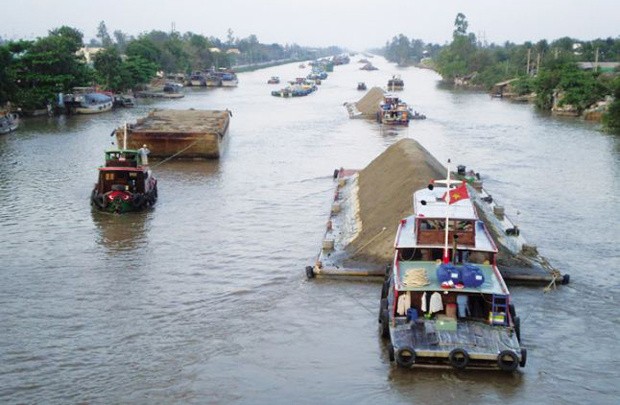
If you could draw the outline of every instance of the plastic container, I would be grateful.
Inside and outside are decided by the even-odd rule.
[[[461,274],[463,283],[466,287],[473,288],[481,286],[485,280],[484,275],[480,267],[470,264],[466,264],[462,267]]]
[[[437,268],[436,273],[439,284],[445,282],[452,280],[455,284],[461,282],[461,278],[460,269],[449,263],[445,264],[442,264]]]
[[[407,315],[407,320],[414,322],[415,321],[418,319],[418,312],[416,308],[408,308],[407,310],[406,317]]]

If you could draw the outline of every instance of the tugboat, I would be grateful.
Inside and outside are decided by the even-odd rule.
[[[478,217],[473,203],[469,198],[467,185],[461,181],[450,180],[449,166],[447,179],[434,182],[427,188],[413,193],[414,214],[400,221],[395,240],[395,252],[392,266],[388,267],[382,291],[379,316],[381,335],[390,341],[387,347],[390,360],[405,368],[417,366],[445,366],[461,370],[468,368],[491,368],[510,372],[526,365],[527,350],[520,346],[520,321],[511,302],[510,293],[496,265],[497,249],[484,224]]]
[[[99,168],[99,178],[91,194],[91,205],[102,211],[112,213],[123,213],[142,210],[155,204],[157,197],[157,181],[153,176],[145,158],[141,156],[140,151],[128,149],[118,149],[105,151],[105,166]]]
[[[400,76],[401,75],[395,75],[390,79],[389,79],[387,84],[388,90],[388,91],[392,91],[403,90],[404,88],[404,82]]]
[[[390,94],[385,94],[377,112],[377,121],[382,124],[389,125],[401,125],[408,126],[410,119],[410,109],[405,101],[394,95]]]

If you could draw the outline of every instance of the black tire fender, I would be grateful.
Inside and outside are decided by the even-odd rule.
[[[416,357],[416,353],[414,349],[408,346],[404,346],[399,348],[396,354],[396,363],[402,367],[408,368],[412,367],[415,363]]]
[[[381,294],[381,298],[384,299],[387,297],[389,289],[389,280],[387,279],[383,282]]]
[[[388,355],[390,362],[394,362],[395,360],[395,355],[393,345],[390,343],[388,343],[386,347],[387,349]]]
[[[384,308],[381,313],[381,317],[380,321],[381,327],[381,336],[384,338],[388,338],[390,337],[389,330],[389,320],[388,309]]]
[[[312,279],[315,277],[314,268],[311,266],[307,266],[305,269],[306,276],[308,279]]]
[[[451,366],[455,368],[460,370],[465,369],[468,365],[470,361],[469,355],[465,349],[459,348],[454,348],[449,354],[448,358]]]
[[[519,366],[519,362],[516,354],[511,350],[504,350],[500,352],[497,358],[497,363],[499,368],[504,371],[510,372],[515,370]]]
[[[387,298],[382,298],[380,301],[380,307],[378,313],[378,321],[381,322],[382,320],[383,312],[385,308],[386,310],[388,306],[388,302]]]
[[[527,360],[527,349],[525,348],[521,348],[521,361],[519,362],[519,366],[521,367],[525,367]]]
[[[518,341],[519,343],[521,342],[520,323],[520,317],[516,316],[513,319],[515,333]]]

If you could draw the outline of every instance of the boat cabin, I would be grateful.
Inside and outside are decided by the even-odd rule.
[[[137,150],[125,149],[123,150],[110,150],[105,152],[105,167],[137,167],[143,164],[140,153]]]
[[[132,193],[144,193],[148,190],[144,189],[149,176],[149,171],[133,167],[101,167],[99,170],[99,180],[96,187],[97,193],[102,194],[106,193],[109,191],[128,191]]]

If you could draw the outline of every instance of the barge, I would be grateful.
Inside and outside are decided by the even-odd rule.
[[[123,144],[126,136],[126,144],[129,149],[137,149],[144,145],[148,146],[151,158],[186,158],[193,159],[220,158],[232,114],[229,110],[164,110],[160,109],[151,111],[146,117],[138,119],[136,123],[121,127],[116,130],[117,145]]]
[[[393,260],[393,242],[396,235],[396,224],[405,216],[413,213],[409,193],[402,193],[403,189],[417,190],[423,188],[430,178],[438,178],[446,171],[445,167],[417,142],[411,139],[404,139],[391,146],[365,168],[361,170],[338,169],[334,171],[334,195],[321,247],[313,264],[305,268],[306,277],[384,277],[386,265]],[[498,263],[503,279],[511,282],[544,283],[546,292],[560,284],[569,284],[570,275],[562,273],[551,265],[547,259],[538,252],[536,246],[528,243],[519,228],[506,214],[504,209],[485,189],[478,173],[467,172],[465,166],[460,166],[454,176],[466,181],[470,199],[475,204],[479,217],[485,224],[495,244],[499,248]],[[387,176],[391,178],[389,182],[382,180]]]
[[[379,319],[381,334],[390,341],[387,348],[390,359],[406,369],[415,366],[450,366],[460,370],[468,368],[488,368],[512,371],[525,366],[528,351],[520,345],[520,323],[510,299],[510,293],[496,265],[497,249],[483,221],[478,218],[474,204],[469,197],[466,185],[459,180],[451,180],[449,170],[447,179],[433,182],[427,189],[417,190],[413,195],[414,214],[401,220],[396,234],[393,263],[386,273],[380,302]]]

